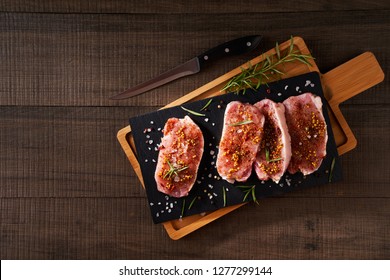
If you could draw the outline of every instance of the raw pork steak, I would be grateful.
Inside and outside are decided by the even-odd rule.
[[[233,101],[228,104],[225,111],[223,131],[219,146],[219,150],[216,164],[219,175],[230,183],[234,183],[234,181],[244,182],[250,177],[252,171],[252,167],[256,157],[263,133],[264,117],[260,112],[258,108],[252,105],[242,103],[237,101]]]
[[[172,118],[168,119],[165,125],[163,132],[155,175],[158,190],[173,197],[180,197],[187,196],[194,184],[196,179],[199,166],[203,154],[204,146],[204,140],[202,132],[198,126],[194,123],[190,117],[185,116],[184,119]]]
[[[291,156],[291,139],[288,130],[285,117],[285,109],[283,103],[276,103],[269,99],[265,99],[254,104],[265,117],[264,132],[259,151],[256,157],[256,162],[254,166],[257,175],[260,180],[266,180],[271,179],[275,182],[278,183],[286,170],[289,164]]]
[[[285,109],[285,113],[289,132],[291,136],[292,155],[288,170],[292,174],[300,171],[305,175],[315,172],[320,166],[324,157],[326,156],[326,146],[328,137],[327,132],[327,126],[322,113],[322,103],[321,98],[310,93],[305,93],[298,96],[294,96],[290,97],[283,102]]]

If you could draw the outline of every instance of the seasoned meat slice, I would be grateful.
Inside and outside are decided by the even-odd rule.
[[[305,175],[315,172],[320,166],[324,157],[326,156],[326,146],[328,138],[327,131],[327,126],[322,113],[322,103],[321,98],[310,93],[305,93],[298,96],[294,96],[290,97],[283,102],[285,109],[285,113],[288,127],[291,137],[292,155],[288,170],[292,174],[300,171]]]
[[[180,197],[187,196],[194,184],[196,179],[199,166],[203,154],[204,146],[204,140],[202,132],[198,126],[193,121],[190,117],[186,116],[183,119],[173,118],[168,119],[163,130],[163,135],[160,146],[157,165],[155,173],[155,178],[157,185],[159,191],[173,197]]]
[[[291,156],[291,141],[286,122],[284,105],[281,103],[276,103],[269,99],[265,99],[257,103],[255,105],[265,117],[264,128],[264,132],[259,151],[256,157],[255,170],[257,175],[260,180],[266,180],[271,179],[275,182],[278,183],[286,170],[289,164]]]
[[[221,139],[219,145],[219,150],[216,164],[219,175],[224,179],[231,183],[235,181],[244,182],[250,177],[254,161],[255,161],[263,133],[264,117],[260,112],[258,108],[249,104],[244,104],[234,100],[227,105],[224,117],[224,124]]]

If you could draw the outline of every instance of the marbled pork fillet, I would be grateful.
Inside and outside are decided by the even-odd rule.
[[[180,197],[187,196],[194,184],[196,180],[198,170],[204,150],[204,140],[202,132],[198,126],[193,121],[190,117],[186,116],[183,119],[173,118],[168,119],[163,130],[163,135],[160,145],[157,166],[155,172],[155,180],[157,184],[157,189],[161,192],[173,197]]]
[[[291,141],[286,122],[284,105],[281,103],[276,103],[269,99],[265,99],[254,104],[265,117],[263,138],[260,144],[260,148],[257,154],[254,168],[258,178],[261,180],[265,180],[272,179],[277,184],[285,172],[289,164],[291,156]]]
[[[255,160],[263,134],[264,117],[260,112],[258,108],[252,105],[243,103],[236,101],[232,101],[227,105],[224,117],[223,129],[221,139],[219,144],[219,148],[216,165],[219,175],[230,183],[234,183],[234,181],[244,182],[250,177],[252,170],[253,164]]]
[[[288,129],[291,136],[292,156],[287,170],[292,174],[300,171],[305,175],[315,172],[320,166],[324,157],[326,156],[326,147],[328,138],[327,127],[322,111],[322,103],[321,98],[310,93],[305,93],[298,96],[294,96],[290,97],[283,102],[285,109],[285,113]]]

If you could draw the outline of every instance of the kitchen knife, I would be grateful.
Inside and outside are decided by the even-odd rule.
[[[204,67],[215,60],[232,55],[239,55],[254,50],[259,44],[263,36],[255,35],[253,36],[247,36],[232,40],[217,46],[190,60],[148,81],[142,83],[132,88],[130,88],[121,93],[110,98],[115,100],[129,98],[140,94],[165,84],[179,78],[197,73]]]

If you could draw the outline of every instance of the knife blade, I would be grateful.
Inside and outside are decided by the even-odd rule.
[[[253,35],[239,38],[226,42],[215,47],[170,70],[167,71],[154,78],[128,89],[117,95],[110,97],[110,99],[116,100],[128,98],[141,94],[148,91],[182,77],[198,73],[203,68],[212,62],[218,59],[229,56],[243,54],[251,51],[257,48],[263,36],[257,35]]]

